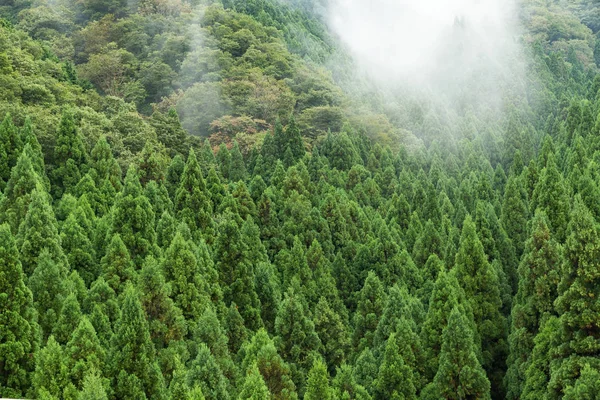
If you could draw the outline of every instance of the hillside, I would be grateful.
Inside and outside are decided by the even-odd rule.
[[[485,59],[460,75],[454,75],[475,29],[459,17],[451,28],[438,81],[411,85],[369,71],[327,19],[329,2],[313,0],[10,0],[0,6],[0,364],[0,397],[48,399],[345,399],[595,399],[600,383],[600,309],[600,206],[600,47],[597,3],[590,0],[525,0],[518,4],[517,56],[506,60],[510,68],[489,76]]]

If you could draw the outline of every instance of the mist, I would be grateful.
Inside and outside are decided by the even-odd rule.
[[[511,0],[330,0],[327,10],[328,25],[347,49],[361,73],[366,75],[384,90],[394,94],[433,95],[450,107],[498,109],[507,90],[519,91],[522,86],[524,72],[522,52],[518,43],[519,32],[516,4]]]

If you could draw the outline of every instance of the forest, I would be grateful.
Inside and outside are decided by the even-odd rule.
[[[48,400],[186,399],[195,400],[280,400],[599,399],[600,391],[600,4],[594,0],[522,0],[517,3],[519,59],[509,60],[513,72],[495,78],[493,100],[482,74],[428,91],[383,88],[359,68],[357,60],[327,22],[328,0],[2,0],[0,12],[0,397]],[[467,36],[468,24],[457,19],[452,38]]]

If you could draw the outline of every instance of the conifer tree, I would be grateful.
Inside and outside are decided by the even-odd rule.
[[[573,385],[579,371],[587,364],[594,368],[600,367],[598,360],[595,356],[600,347],[597,343],[595,329],[600,326],[598,317],[600,309],[595,299],[600,295],[599,275],[600,267],[600,227],[583,202],[580,196],[576,196],[575,202],[567,232],[568,236],[565,246],[565,265],[562,269],[562,276],[558,287],[559,295],[555,302],[556,309],[560,315],[560,321],[564,338],[564,343],[559,360],[553,367],[549,392],[562,393],[566,387]]]
[[[329,383],[329,376],[327,372],[327,368],[324,362],[316,358],[308,374],[306,391],[304,397],[305,400],[333,400],[333,391]]]
[[[57,132],[56,143],[53,156],[54,166],[51,176],[52,180],[54,197],[59,198],[66,192],[73,190],[85,172],[88,157],[72,114],[70,111],[64,111],[61,120],[60,125]]]
[[[11,115],[8,112],[0,124],[0,147],[3,148],[6,153],[5,164],[1,167],[4,173],[0,178],[5,181],[8,180],[10,171],[16,164],[19,157],[23,149],[23,145],[22,138],[17,127],[13,123]]]
[[[40,177],[36,172],[29,156],[24,152],[19,158],[16,165],[10,172],[10,178],[7,183],[4,191],[4,195],[0,200],[0,221],[9,223],[13,233],[17,233],[21,223],[25,218],[31,199],[32,193],[38,185],[42,185],[42,181]]]
[[[108,400],[109,398],[106,392],[105,386],[103,380],[99,375],[97,371],[90,373],[84,378],[82,390],[79,392],[77,400]]]
[[[411,369],[405,362],[399,351],[395,333],[392,333],[388,339],[383,358],[377,377],[374,383],[375,389],[375,399],[412,399],[416,400],[416,390]]]
[[[342,364],[350,350],[351,342],[347,326],[345,326],[340,316],[330,306],[326,298],[322,296],[315,308],[313,320],[315,325],[315,330],[321,341],[323,346],[321,353],[325,358],[329,371],[334,371],[335,367]]]
[[[85,315],[80,320],[79,324],[76,329],[72,332],[72,335],[65,348],[65,355],[67,359],[67,366],[70,370],[69,375],[71,382],[79,389],[84,389],[86,376],[92,375],[97,371],[103,371],[105,361],[106,353],[97,336],[94,328]]]
[[[195,152],[191,150],[181,177],[181,181],[175,194],[174,209],[179,219],[187,223],[193,233],[197,232],[207,237],[211,235],[212,230],[211,226],[212,222],[210,217],[212,213],[213,206],[206,188],[204,178],[196,157]]]
[[[51,199],[39,183],[37,187],[32,193],[31,202],[24,220],[19,229],[17,240],[24,272],[28,275],[31,275],[37,264],[38,256],[45,247],[54,261],[68,268],[68,262],[61,246],[61,240],[57,228],[57,224],[53,209],[50,203]]]
[[[247,175],[245,163],[237,141],[235,141],[233,147],[231,151],[231,161],[229,173],[229,179],[233,182],[244,181]]]
[[[490,383],[476,356],[472,333],[465,317],[458,308],[454,308],[448,319],[448,324],[443,333],[443,343],[440,355],[439,369],[434,379],[434,384],[438,387],[443,399],[463,399],[467,398],[484,399],[490,399]]]
[[[60,237],[63,249],[65,251],[70,268],[75,269],[86,283],[86,286],[90,285],[99,275],[100,271],[95,260],[95,251],[91,242],[85,230],[78,222],[73,212],[62,225]]]
[[[502,207],[501,223],[515,247],[517,257],[519,260],[523,252],[527,233],[527,224],[528,212],[527,205],[524,200],[522,194],[524,190],[521,185],[521,180],[515,176],[511,176],[508,181],[504,195]]]
[[[63,302],[68,293],[67,278],[67,272],[65,266],[57,264],[50,255],[46,248],[40,254],[37,265],[33,273],[29,279],[28,286],[31,290],[33,297],[34,305],[38,313],[38,321],[40,326],[43,340],[46,340],[50,334],[54,325],[58,319]]]
[[[353,344],[358,353],[367,347],[371,347],[377,324],[384,310],[386,300],[384,290],[380,280],[373,272],[369,272],[363,287],[358,296],[358,303],[356,312],[354,316],[354,325]]]
[[[97,186],[101,187],[102,182],[108,181],[113,188],[117,192],[121,191],[122,185],[122,171],[117,161],[114,157],[110,146],[105,136],[101,136],[92,150],[90,164],[95,173]]]
[[[124,289],[126,281],[133,279],[135,273],[129,252],[125,244],[121,238],[120,234],[115,233],[112,237],[105,254],[100,263],[103,273],[102,275],[111,288],[119,295]]]
[[[303,388],[306,378],[306,374],[312,363],[314,353],[320,350],[321,344],[320,340],[315,331],[314,324],[307,316],[303,300],[299,294],[291,287],[286,292],[275,321],[275,329],[277,336],[277,347],[282,357],[287,361],[291,363],[294,381],[299,387]]]
[[[171,296],[176,306],[180,308],[184,316],[188,319],[195,320],[201,315],[203,307],[206,306],[206,294],[203,289],[201,272],[199,268],[194,246],[190,240],[186,240],[179,231],[175,236],[170,246],[165,252],[165,256],[163,262],[162,267],[166,281],[170,283],[171,287]]]
[[[263,324],[260,315],[260,302],[256,293],[253,268],[247,244],[248,239],[243,237],[239,227],[235,220],[234,215],[230,213],[226,213],[218,230],[219,232],[215,245],[215,263],[219,276],[219,282],[224,291],[223,296],[226,304],[233,302],[237,304],[246,326],[250,329],[256,330]]]
[[[63,350],[53,337],[54,336],[50,336],[46,345],[36,353],[35,367],[35,371],[32,378],[32,391],[36,397],[54,399],[67,398],[65,391],[70,383],[68,374],[69,372]]]
[[[354,400],[371,400],[371,397],[368,392],[363,386],[358,384],[354,378],[352,368],[347,364],[342,364],[337,370],[334,378],[332,384],[334,391],[334,398]]]
[[[502,304],[500,293],[497,273],[487,259],[483,246],[476,233],[475,226],[469,215],[464,221],[459,250],[456,256],[454,269],[459,283],[463,289],[472,309],[478,335],[481,339],[482,359],[482,364],[490,376],[495,393],[499,389],[502,378],[502,369],[498,367],[505,355],[506,347],[506,322],[500,311]]]
[[[155,223],[155,215],[152,206],[147,198],[143,195],[141,185],[136,171],[134,166],[130,166],[128,170],[123,189],[117,198],[112,213],[112,226],[110,232],[111,235],[119,234],[123,242],[129,251],[132,260],[136,268],[140,268],[146,256],[157,253],[155,241],[156,241],[156,234],[154,229]]]
[[[267,399],[271,398],[271,394],[269,392],[265,382],[255,363],[247,373],[239,395],[237,400],[254,400]]]
[[[0,364],[2,368],[0,375],[0,391],[2,395],[15,397],[24,396],[30,384],[30,374],[34,369],[33,357],[38,347],[39,339],[39,328],[36,321],[36,315],[31,292],[25,284],[23,271],[19,259],[19,254],[8,224],[1,224],[0,229],[0,310]]]
[[[53,328],[52,333],[58,343],[64,345],[68,342],[71,336],[78,326],[82,317],[81,308],[77,297],[74,293],[70,293],[65,299],[57,321]]]
[[[197,356],[190,365],[187,378],[188,386],[200,385],[203,394],[207,400],[226,400],[230,399],[227,381],[215,359],[206,345],[203,342],[199,347]]]
[[[546,217],[544,211],[537,211],[532,224],[532,234],[526,245],[523,259],[519,267],[519,286],[511,316],[512,322],[511,333],[509,337],[510,355],[508,360],[507,385],[507,395],[511,398],[518,399],[522,391],[526,373],[534,345],[534,338],[544,320],[554,313],[553,303],[557,296],[557,286],[559,278],[559,270],[562,262],[560,248],[551,236]]]
[[[123,293],[120,319],[116,323],[114,336],[111,341],[109,360],[109,368],[112,379],[111,387],[114,391],[114,395],[119,398],[160,399],[165,398],[163,378],[155,358],[155,350],[150,337],[148,323],[137,292],[131,283]]]

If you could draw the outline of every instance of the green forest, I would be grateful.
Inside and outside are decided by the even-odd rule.
[[[522,0],[517,4],[523,75],[501,80],[501,108],[469,100],[478,89],[478,80],[462,82],[450,106],[443,93],[414,94],[385,91],[360,72],[349,50],[329,28],[324,12],[328,0],[1,0],[0,11],[0,397],[48,400],[187,399],[221,400],[600,399],[600,4],[595,0]],[[455,23],[457,36],[465,26]]]

